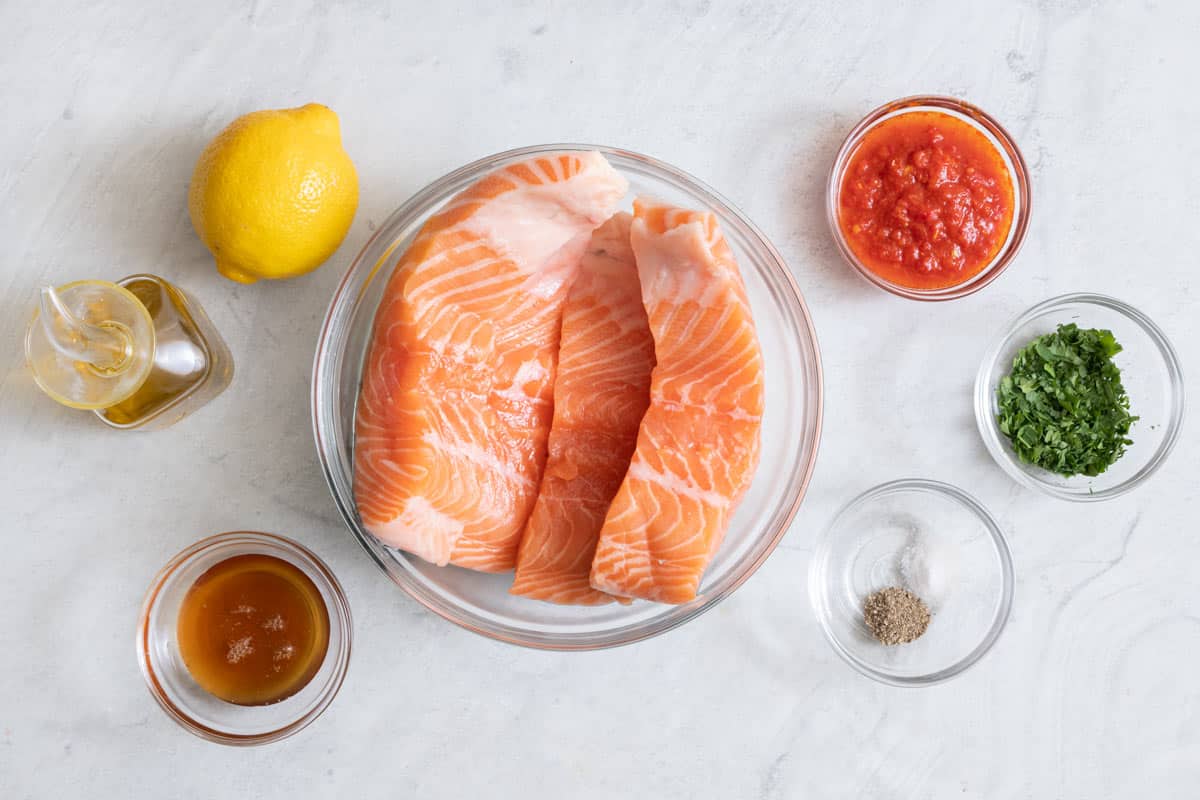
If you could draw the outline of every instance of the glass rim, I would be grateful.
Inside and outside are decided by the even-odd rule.
[[[1009,476],[1021,484],[1056,498],[1076,502],[1098,502],[1115,498],[1131,491],[1157,472],[1176,445],[1181,432],[1185,408],[1184,380],[1178,355],[1162,329],[1145,314],[1129,304],[1106,295],[1084,292],[1077,292],[1060,295],[1041,301],[1012,318],[985,353],[975,380],[973,396],[977,428],[991,457]],[[1135,474],[1118,484],[1099,491],[1071,491],[1039,479],[1019,466],[1014,456],[1004,445],[992,409],[992,398],[989,384],[1005,346],[1022,327],[1046,312],[1073,304],[1093,305],[1116,312],[1141,328],[1155,344],[1169,375],[1171,391],[1171,413],[1162,442],[1147,462]]]
[[[130,384],[131,388],[122,400],[127,399],[137,393],[149,378],[154,366],[153,354],[157,343],[157,336],[152,315],[135,295],[120,281],[111,281],[100,279],[80,279],[52,287],[61,296],[65,296],[77,289],[89,288],[113,292],[123,297],[130,307],[141,310],[137,315],[144,319],[151,357],[139,365],[140,376]],[[98,413],[114,404],[110,400],[102,404],[76,402],[60,392],[38,371],[36,360],[32,357],[35,340],[46,335],[41,328],[41,309],[36,303],[22,339],[25,365],[39,389],[56,402],[71,409],[89,411]],[[125,368],[110,377],[114,380],[124,374]]]
[[[1028,167],[1014,139],[996,119],[975,105],[956,97],[941,95],[913,95],[885,103],[870,112],[851,129],[840,146],[830,171],[826,189],[826,217],[833,238],[844,261],[870,283],[900,297],[921,301],[946,301],[965,297],[979,291],[994,281],[1008,268],[1022,247],[1029,227],[1031,208],[1031,193]],[[865,134],[887,118],[926,110],[947,113],[972,125],[996,145],[1010,173],[1016,208],[1006,243],[986,267],[961,283],[938,289],[917,289],[892,282],[878,275],[865,265],[853,251],[840,228],[838,206],[842,178],[851,158]]]
[[[235,746],[254,746],[282,740],[302,730],[320,716],[338,694],[347,672],[352,645],[353,629],[349,604],[339,581],[322,559],[303,545],[285,537],[265,532],[237,530],[215,534],[196,541],[172,557],[156,574],[145,595],[139,615],[136,638],[136,647],[139,666],[148,690],[161,709],[182,728],[199,737],[220,744]],[[333,670],[320,693],[295,719],[272,730],[251,734],[238,734],[202,723],[173,701],[165,690],[151,655],[151,617],[161,594],[180,569],[198,557],[238,544],[255,544],[278,548],[302,559],[329,590],[333,601],[329,607],[330,626],[340,632],[341,647],[335,650],[331,647],[324,658],[333,660]]]
[[[857,495],[840,508],[821,532],[816,542],[808,573],[810,602],[826,640],[843,660],[861,674],[882,683],[901,688],[918,688],[943,683],[960,675],[980,661],[999,639],[1008,622],[1015,591],[1015,571],[1010,547],[1006,537],[993,516],[973,495],[949,483],[925,478],[902,478],[874,486]],[[818,576],[826,557],[825,551],[840,521],[852,511],[867,502],[897,491],[913,491],[936,494],[952,499],[974,514],[989,534],[1000,563],[1001,585],[999,605],[985,636],[970,652],[949,666],[924,675],[900,676],[872,666],[850,652],[834,634],[830,621],[831,613],[825,601],[822,582]]]
[[[794,276],[775,247],[746,216],[715,190],[682,170],[639,152],[606,146],[580,143],[551,143],[508,150],[475,160],[426,185],[388,216],[354,258],[333,295],[316,345],[311,393],[314,438],[323,473],[342,518],[365,551],[387,576],[410,596],[438,616],[475,633],[511,644],[542,650],[581,651],[621,646],[650,638],[684,624],[720,602],[745,582],[767,559],[788,530],[804,498],[815,467],[823,417],[823,373],[814,323]],[[805,388],[811,409],[805,427],[806,439],[796,445],[809,451],[808,459],[789,487],[792,501],[776,509],[763,528],[771,532],[757,545],[753,556],[730,580],[655,620],[637,622],[600,632],[572,634],[533,632],[493,621],[464,608],[449,604],[397,567],[380,542],[362,528],[352,501],[352,470],[334,443],[341,426],[333,410],[336,379],[344,354],[330,344],[346,335],[353,307],[370,277],[386,262],[403,238],[400,234],[422,217],[440,197],[469,181],[512,161],[554,152],[591,150],[619,158],[626,169],[671,181],[703,197],[709,205],[731,221],[763,251],[771,265],[771,278],[775,280],[786,304],[808,339],[804,352],[811,375],[806,375]]]

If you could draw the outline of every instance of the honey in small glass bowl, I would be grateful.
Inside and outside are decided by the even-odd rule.
[[[347,669],[351,642],[351,622],[348,604],[338,581],[317,555],[289,539],[261,532],[230,532],[203,539],[180,553],[162,569],[147,593],[139,625],[137,644],[139,663],[151,694],[168,715],[190,732],[215,742],[234,745],[262,744],[287,737],[309,724],[327,707],[339,689]]]
[[[327,653],[329,637],[329,615],[318,588],[302,570],[283,559],[265,554],[235,555],[212,566],[194,582],[181,603],[177,625],[177,639],[181,657],[193,679],[208,692],[230,703],[252,706],[280,702],[299,692],[315,675]]]

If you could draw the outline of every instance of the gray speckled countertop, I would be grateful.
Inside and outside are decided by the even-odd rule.
[[[1042,298],[1078,289],[1110,293],[1148,312],[1180,348],[1192,398],[1198,398],[1196,275],[1200,238],[1199,7],[1191,3],[1011,2],[986,11],[961,3],[882,3],[855,12],[843,3],[527,3],[485,14],[469,3],[144,4],[110,1],[0,5],[0,238],[5,244],[0,275],[0,472],[4,549],[0,568],[0,797],[374,797],[1055,798],[1194,797],[1200,778],[1198,444],[1194,419],[1168,464],[1143,488],[1109,503],[1076,506],[1020,489],[990,460],[975,431],[968,391],[986,344],[1013,315]],[[627,649],[578,655],[531,652],[481,639],[430,615],[386,580],[342,526],[317,466],[306,402],[314,342],[332,288],[371,230],[414,190],[463,162],[513,146],[555,140],[603,141],[660,156],[719,188],[757,222],[788,259],[811,308],[823,350],[827,397],[822,453],[805,503],[779,551],[734,597],[683,629]],[[149,699],[134,659],[134,621],[147,583],[168,557],[201,535],[244,527],[294,536],[326,558],[345,584],[356,618],[355,653],[343,691],[323,718],[290,741],[247,751],[212,746],[181,731]],[[956,93],[977,102],[1011,128],[1032,167],[1035,217],[1019,261],[985,292],[951,304],[921,305],[888,296],[855,277],[837,258],[822,215],[823,181],[841,136],[873,105],[914,92]],[[906,475],[948,479],[976,493],[1009,533],[1018,577],[1011,623],[993,652],[962,678],[925,691],[888,689],[851,672],[824,642],[808,604],[805,576],[814,535],[844,501],[872,484]],[[227,338],[238,364],[234,386],[206,409],[164,433],[115,433],[40,396],[21,364],[20,341],[37,285],[153,270],[193,291]],[[363,181],[360,211],[345,245],[320,272],[278,285],[236,286],[218,277],[187,219],[184,189],[203,143],[239,113],[312,101],[334,107]]]

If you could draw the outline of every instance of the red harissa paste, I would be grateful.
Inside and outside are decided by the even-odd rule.
[[[887,119],[867,132],[855,150],[844,173],[839,192],[839,226],[851,250],[868,269],[889,282],[913,289],[942,289],[962,283],[982,271],[1003,248],[1013,223],[1014,197],[1011,175],[997,147],[981,132],[961,119],[939,112],[912,112]]]

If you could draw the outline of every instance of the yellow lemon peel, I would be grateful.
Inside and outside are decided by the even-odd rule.
[[[188,200],[190,217],[197,234],[212,253],[220,274],[240,283],[297,277],[316,269],[333,254],[346,236],[358,206],[358,182],[355,168],[342,146],[338,116],[319,103],[292,109],[259,111],[237,118],[205,147],[194,169]]]

